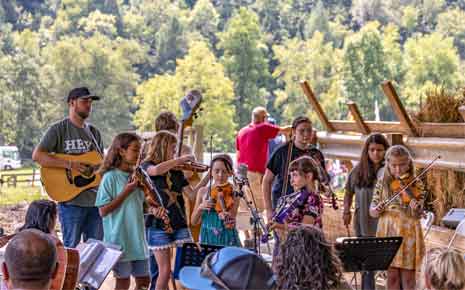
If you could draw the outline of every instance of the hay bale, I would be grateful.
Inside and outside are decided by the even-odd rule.
[[[447,91],[442,87],[435,87],[425,92],[426,98],[424,102],[420,104],[420,109],[416,114],[412,114],[415,120],[421,122],[429,122],[448,123],[465,122],[458,110],[460,106],[465,104],[465,89],[454,91]]]

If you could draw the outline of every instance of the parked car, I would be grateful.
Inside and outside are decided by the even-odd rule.
[[[21,161],[19,153],[17,146],[0,146],[0,170],[8,170],[20,168],[22,167]]]

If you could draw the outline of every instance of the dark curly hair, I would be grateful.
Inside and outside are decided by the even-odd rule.
[[[331,244],[327,242],[322,231],[316,227],[308,225],[304,225],[292,230],[289,233],[286,240],[281,244],[277,267],[277,289],[287,289],[291,290],[308,289],[328,289],[336,287],[340,284],[342,277],[341,263],[338,257],[337,257]]]

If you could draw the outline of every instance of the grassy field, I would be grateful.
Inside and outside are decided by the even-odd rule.
[[[42,198],[46,198],[41,196],[40,191],[40,187],[23,186],[13,187],[8,187],[4,186],[0,188],[0,205],[12,205],[17,204],[23,202],[30,202]]]
[[[36,186],[32,187],[29,182],[22,182],[20,181],[31,180],[33,172],[33,167],[26,167],[21,169],[9,170],[0,170],[0,176],[5,182],[0,188],[0,205],[12,205],[17,204],[23,202],[30,202],[37,199],[41,198],[40,191],[40,180],[36,180],[35,183]],[[11,174],[26,174],[23,176],[18,176],[17,179],[18,182],[16,187],[11,186],[7,186],[6,179],[5,175],[9,175]],[[36,169],[37,174],[38,173],[38,169]]]

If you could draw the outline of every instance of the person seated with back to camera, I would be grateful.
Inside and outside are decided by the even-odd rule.
[[[422,283],[425,285],[419,289],[440,290],[465,290],[465,260],[462,254],[458,250],[443,248],[433,248],[427,252],[423,260],[422,273]]]
[[[341,261],[335,253],[333,246],[326,240],[322,231],[318,227],[311,225],[302,225],[289,231],[285,241],[281,244],[276,268],[277,282],[277,289],[297,290],[304,289],[318,289],[322,290],[329,289],[352,289],[343,279]]]

